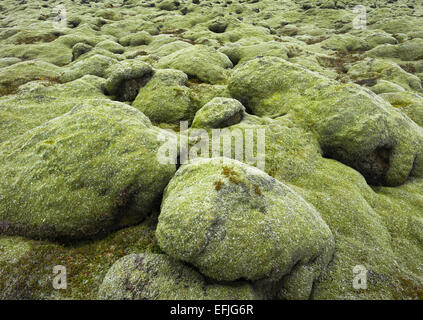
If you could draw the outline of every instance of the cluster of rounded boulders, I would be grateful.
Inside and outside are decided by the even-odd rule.
[[[229,1],[167,0],[60,1],[27,0],[18,2],[4,1],[0,4],[0,243],[0,299],[423,299],[422,263],[423,259],[423,131],[423,3],[418,0],[377,1],[373,0],[233,0]],[[67,290],[55,290],[50,283],[54,265],[66,265],[69,284]],[[351,283],[357,265],[367,268],[368,289],[356,290]],[[209,143],[217,131],[221,150]],[[163,145],[172,147],[162,163]],[[184,163],[184,151],[189,151],[192,162]],[[240,161],[213,157],[226,156]]]

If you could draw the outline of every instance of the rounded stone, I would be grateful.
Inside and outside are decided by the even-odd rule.
[[[298,194],[289,187],[256,168],[231,159],[224,158],[198,159],[180,168],[167,187],[164,195],[156,233],[160,247],[171,256],[194,265],[202,274],[217,280],[233,281],[239,279],[276,281],[289,274],[295,264],[301,265],[316,261],[323,265],[327,264],[333,251],[333,237],[330,230],[317,211]]]

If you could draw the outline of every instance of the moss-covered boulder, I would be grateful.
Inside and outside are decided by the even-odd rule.
[[[90,45],[85,43],[76,43],[72,48],[72,60],[74,61],[80,57],[82,55],[92,50],[94,48]]]
[[[318,212],[289,187],[256,168],[228,158],[198,158],[182,166],[166,188],[156,233],[160,247],[172,257],[188,262],[198,268],[200,272],[213,279],[231,281],[239,279],[270,281],[277,281],[285,277],[296,277],[291,271],[294,266],[308,266],[310,285],[330,261],[334,248],[332,233],[321,218]]]
[[[160,57],[169,55],[175,52],[192,46],[193,45],[185,41],[176,40],[172,37],[172,42],[168,42],[165,37],[164,41],[156,41],[152,42],[148,49],[151,53],[155,55]]]
[[[1,200],[0,205],[0,233],[30,237],[60,240],[67,240],[87,238],[105,234],[113,229],[138,222],[149,214],[175,170],[175,165],[161,165],[156,158],[156,152],[159,146],[157,136],[161,131],[151,125],[150,121],[142,113],[131,107],[124,104],[105,100],[95,100],[75,108],[65,115],[56,118],[14,139],[3,143],[0,150],[1,164],[0,171],[3,178],[0,187]]]
[[[193,128],[221,128],[233,125],[239,123],[242,119],[244,115],[245,111],[245,107],[237,100],[229,98],[216,97],[203,106],[200,110],[198,110],[194,118],[192,125]]]
[[[80,104],[82,100],[107,98],[103,92],[105,79],[90,75],[87,75],[74,81],[63,84],[57,84],[54,79],[48,79],[32,81],[22,85],[18,88],[15,94],[6,96],[0,98],[0,138],[0,142],[7,140],[12,140],[17,136],[71,110],[75,105]]]
[[[188,78],[184,72],[172,69],[158,69],[154,74],[147,84],[140,89],[136,98],[133,103],[133,106],[141,111],[150,118],[150,120],[156,123],[178,123],[182,120],[187,120],[191,114],[195,112],[191,110],[191,102],[189,93],[189,89],[186,85]]]
[[[394,45],[398,43],[397,39],[391,35],[387,33],[381,32],[377,32],[371,34],[365,38],[365,40],[368,44],[369,48],[373,48],[379,45],[385,44],[389,44]]]
[[[364,51],[368,49],[368,44],[365,40],[350,34],[343,34],[339,35],[334,35],[328,39],[318,44],[324,48],[344,52]]]
[[[93,75],[101,77],[105,76],[106,71],[109,67],[117,62],[116,60],[99,54],[95,54],[95,55],[88,57],[85,59],[76,61],[67,68],[59,78],[61,82],[67,82],[75,80],[85,75]]]
[[[124,53],[125,49],[123,46],[116,42],[111,40],[105,40],[97,44],[97,47],[100,48],[104,49],[116,54],[120,54]]]
[[[171,68],[180,70],[187,74],[191,78],[195,78],[203,82],[211,83],[213,84],[225,81],[229,72],[226,70],[232,67],[232,63],[227,56],[209,47],[202,45],[195,45],[177,51],[160,59],[156,66],[159,68]]]
[[[245,282],[239,282],[231,284],[220,284],[211,282],[203,277],[202,275],[189,266],[166,255],[160,254],[145,253],[143,254],[134,254],[123,257],[114,264],[107,273],[101,286],[98,295],[99,299],[150,300],[213,300],[224,299],[243,300],[256,299],[260,296],[253,289],[251,285]]]
[[[0,68],[4,68],[20,62],[22,61],[21,59],[13,57],[8,57],[4,58],[0,58]]]
[[[147,32],[145,31],[141,31],[139,32],[127,35],[119,39],[119,43],[123,46],[136,46],[145,45],[149,44],[152,40],[152,36]]]
[[[419,60],[423,58],[423,39],[417,39],[410,40],[400,44],[394,45],[388,44],[380,45],[374,48],[366,53],[367,56],[372,57],[390,58],[399,59],[405,61],[410,61]]]
[[[234,65],[241,64],[258,56],[275,56],[286,59],[288,58],[288,50],[284,44],[279,42],[271,41],[267,42],[249,45],[243,45],[238,43],[230,44],[218,50],[228,56]]]
[[[157,222],[157,213],[154,213],[138,225],[113,232],[103,239],[98,239],[94,241],[86,241],[71,245],[56,244],[48,241],[32,240],[21,237],[0,235],[0,299],[96,299],[99,288],[110,267],[118,260],[127,255],[143,252],[160,253],[154,233]],[[66,289],[57,290],[53,286],[53,282],[57,274],[53,273],[53,268],[58,265],[66,267]]]
[[[351,66],[348,70],[347,75],[354,81],[361,84],[374,84],[375,80],[380,79],[389,81],[397,84],[407,90],[412,91],[423,92],[421,81],[417,76],[407,72],[397,64],[392,62],[379,59],[367,58]]]
[[[389,93],[396,92],[401,92],[405,91],[405,89],[399,85],[389,81],[383,80],[379,80],[375,81],[371,81],[371,83],[370,90],[377,94]]]
[[[401,184],[410,176],[423,176],[422,150],[423,132],[413,121],[371,92],[352,84],[342,84],[310,71],[300,66],[275,57],[260,57],[245,63],[234,71],[228,83],[229,92],[255,114],[273,116],[288,115],[302,126],[310,129],[316,134],[325,155],[347,164],[359,171],[373,184],[384,184],[393,186]]]
[[[153,73],[153,69],[147,63],[137,60],[127,60],[120,63],[112,65],[106,72],[108,77],[105,86],[107,93],[114,96],[121,101],[133,101],[137,95],[139,88],[143,86],[151,77]]]

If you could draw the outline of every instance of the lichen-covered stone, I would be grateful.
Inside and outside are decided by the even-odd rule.
[[[1,199],[0,206],[0,230],[2,234],[14,234],[35,238],[58,239],[79,239],[102,235],[115,228],[138,222],[151,212],[153,205],[175,171],[175,165],[161,165],[156,158],[156,152],[159,145],[157,138],[160,130],[152,126],[150,122],[141,112],[124,104],[105,100],[97,100],[74,108],[70,112],[43,124],[13,140],[4,142],[1,146],[1,171],[3,179],[0,188]]]
[[[175,299],[180,300],[216,300],[220,299],[239,300],[257,299],[260,295],[254,291],[251,285],[245,282],[230,283],[226,284],[211,283],[207,280],[199,273],[189,266],[166,255],[160,254],[145,253],[143,254],[134,254],[126,256],[117,261],[110,269],[106,275],[104,281],[100,287],[98,296],[100,299],[139,300],[171,300]]]
[[[200,110],[198,110],[193,120],[192,127],[195,128],[221,128],[233,125],[239,123],[242,119],[244,115],[245,111],[245,107],[238,101],[234,99],[228,98],[216,97],[203,106]]]
[[[227,158],[203,159],[199,158],[186,165],[182,166],[166,188],[156,233],[160,247],[172,257],[185,261],[195,266],[204,274],[217,280],[233,281],[239,279],[278,281],[289,274],[294,265],[315,265],[310,268],[312,282],[318,274],[318,270],[325,267],[329,261],[333,252],[333,239],[330,231],[316,210],[301,198],[295,191],[258,169]]]

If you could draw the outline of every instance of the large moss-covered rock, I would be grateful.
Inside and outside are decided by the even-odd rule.
[[[177,51],[171,54],[161,58],[158,62],[157,67],[162,68],[171,68],[180,70],[187,74],[190,78],[195,78],[203,82],[212,83],[212,84],[222,82],[226,80],[228,73],[227,69],[232,67],[232,63],[227,56],[209,47],[201,45],[197,45],[189,47]]]
[[[348,34],[344,34],[340,35],[335,35],[326,40],[323,41],[319,44],[323,47],[328,49],[337,50],[343,52],[360,51],[364,51],[368,48],[368,44],[365,40],[355,36]]]
[[[157,138],[160,130],[152,126],[148,118],[135,109],[124,104],[105,100],[97,100],[76,107],[69,112],[1,145],[2,181],[0,188],[1,199],[0,206],[0,218],[1,234],[15,234],[35,238],[61,239],[65,240],[87,238],[104,234],[113,229],[140,221],[151,212],[154,204],[175,171],[175,165],[161,165],[156,158],[156,152],[159,146]]]
[[[105,40],[97,44],[97,47],[100,48],[104,49],[116,54],[120,54],[124,53],[125,50],[123,46],[118,43],[111,40]]]
[[[244,64],[234,71],[228,84],[228,88],[233,97],[238,99],[255,114],[275,116],[288,114],[304,127],[309,128],[315,133],[326,156],[340,160],[358,170],[373,184],[399,185],[404,182],[409,175],[423,176],[422,154],[423,132],[413,121],[371,92],[351,84],[341,84],[310,71],[300,66],[275,57],[264,57],[254,59]]]
[[[227,158],[217,158],[205,159],[199,158],[186,165],[182,166],[166,188],[156,233],[160,247],[172,257],[185,261],[195,266],[204,274],[214,279],[230,281],[239,279],[279,281],[283,276],[296,277],[291,272],[294,265],[309,265],[311,283],[329,262],[334,249],[332,234],[321,218],[318,212],[290,188],[258,169]]]
[[[220,128],[230,126],[239,123],[242,119],[244,115],[245,111],[244,107],[239,101],[230,98],[216,97],[203,106],[200,110],[198,110],[194,118],[192,125],[193,128]]]
[[[59,42],[54,41],[46,43],[26,44],[16,45],[11,44],[2,46],[2,50],[0,53],[0,57],[17,57],[23,59],[39,60],[59,66],[63,66],[69,64],[72,60],[72,50],[68,46],[64,44]]]
[[[254,291],[251,285],[245,282],[240,282],[224,284],[212,283],[191,267],[166,255],[160,254],[145,253],[143,254],[134,254],[126,256],[117,261],[108,272],[99,290],[99,299],[152,300],[199,300],[210,299],[215,300],[220,299],[241,300],[256,299],[261,296]]]
[[[143,31],[135,33],[131,34],[130,34],[119,39],[119,43],[124,46],[137,46],[149,44],[152,40],[152,39],[151,35],[147,32]]]
[[[188,78],[184,72],[178,70],[168,69],[158,69],[145,86],[140,89],[134,102],[133,106],[141,111],[149,117],[153,122],[160,123],[178,123],[182,120],[186,120],[196,111],[191,110],[191,102],[189,94],[189,89],[186,85]]]

